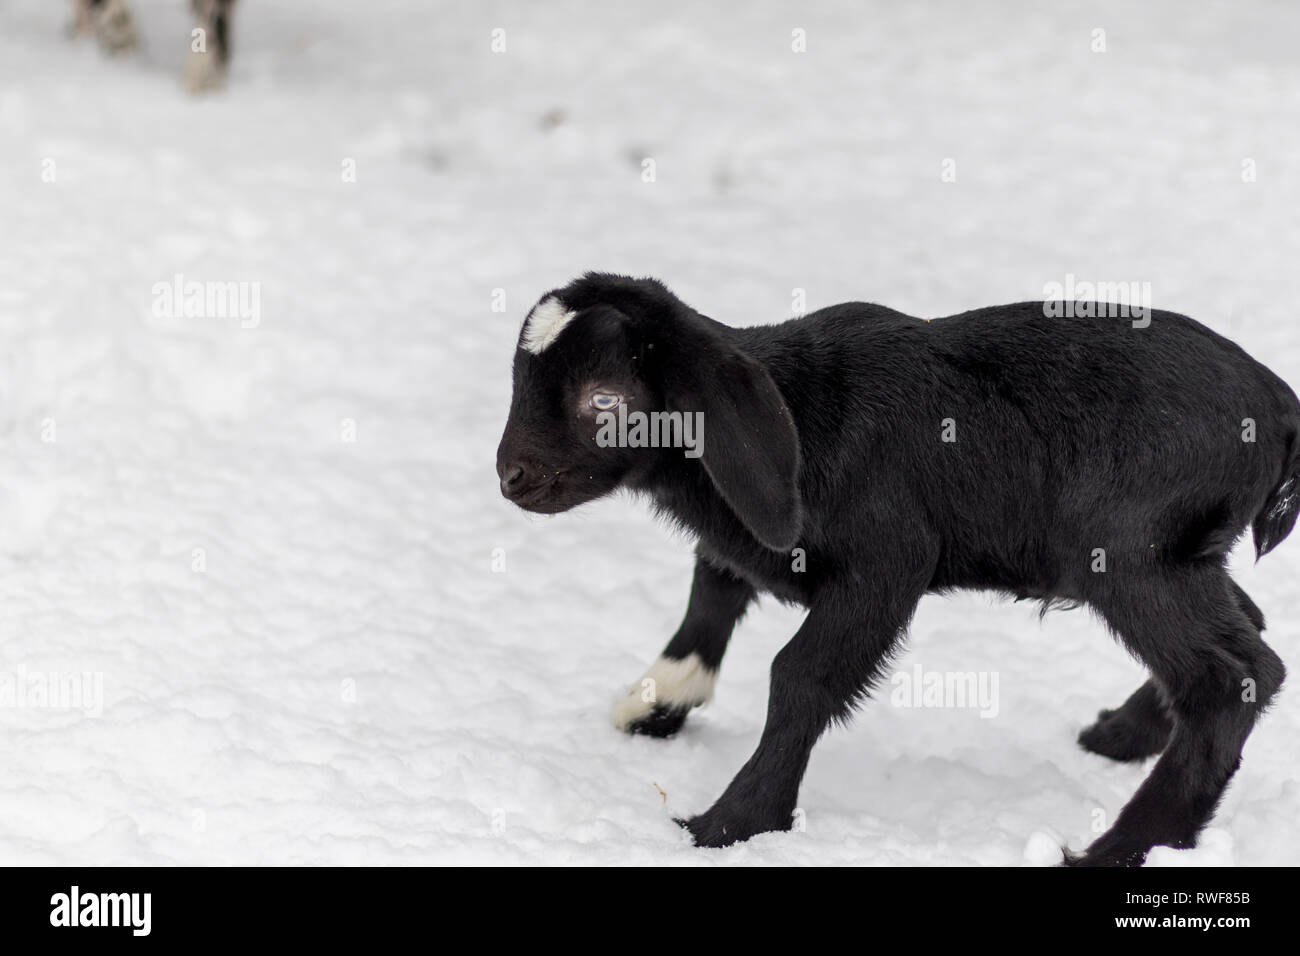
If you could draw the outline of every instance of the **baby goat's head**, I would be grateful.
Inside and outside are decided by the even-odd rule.
[[[693,469],[703,468],[728,506],[756,539],[768,547],[785,550],[797,540],[802,515],[798,488],[799,444],[794,422],[779,389],[763,366],[731,343],[727,328],[696,313],[655,280],[592,273],[544,296],[525,319],[514,358],[512,406],[496,459],[502,494],[523,509],[539,513],[559,513],[623,487],[649,487],[657,481],[691,480]]]

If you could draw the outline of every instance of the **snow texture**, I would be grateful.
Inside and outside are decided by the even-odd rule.
[[[1047,282],[1149,281],[1155,306],[1191,313],[1300,384],[1300,63],[1294,52],[1300,9],[1282,4],[1101,4],[703,3],[241,2],[235,12],[233,69],[225,92],[194,99],[182,87],[190,23],[183,0],[133,0],[142,49],[117,59],[64,35],[69,4],[10,0],[0,7],[0,657],[12,694],[0,713],[0,862],[18,864],[1052,864],[1111,820],[1150,767],[1112,764],[1075,746],[1077,731],[1138,686],[1144,674],[1086,611],[1050,614],[976,594],[924,600],[897,670],[997,674],[998,711],[892,706],[891,686],[817,746],[799,798],[806,828],[715,851],[693,849],[670,817],[704,811],[751,752],[763,725],[768,665],[801,616],[766,600],[740,626],[712,702],[672,741],[623,737],[610,726],[609,706],[658,654],[686,607],[692,548],[623,496],[551,519],[529,518],[500,499],[493,468],[520,321],[542,294],[591,267],[659,277],[699,309],[733,325],[784,320],[804,289],[808,308],[864,298],[927,317],[1042,296]],[[1153,852],[1152,865],[1295,863],[1300,842],[1300,690],[1294,677],[1247,744],[1243,765],[1200,849]],[[1233,557],[1237,578],[1269,616],[1268,640],[1300,675],[1300,535],[1256,566],[1246,544]],[[259,314],[168,315],[159,292],[179,274],[183,281],[257,283]],[[17,682],[73,671],[102,677],[102,712],[16,702]]]

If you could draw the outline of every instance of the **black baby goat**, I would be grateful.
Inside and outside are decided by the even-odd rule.
[[[1049,602],[1088,603],[1150,672],[1150,680],[1079,736],[1084,748],[1121,761],[1163,754],[1111,828],[1070,864],[1141,864],[1152,846],[1190,847],[1216,808],[1253,724],[1283,682],[1284,663],[1260,638],[1264,616],[1226,572],[1226,554],[1249,525],[1261,556],[1290,532],[1300,509],[1300,405],[1290,387],[1232,343],[1183,315],[1151,310],[1142,322],[1110,317],[1113,306],[1078,308],[1066,319],[1042,301],[995,307],[926,322],[874,304],[847,303],[776,325],[734,329],[699,314],[655,280],[592,273],[544,296],[524,322],[514,359],[512,406],[496,460],[502,493],[527,511],[556,514],[622,487],[646,494],[658,511],[698,537],[697,558],[686,618],[648,674],[656,683],[652,703],[635,694],[616,708],[614,721],[625,730],[665,736],[678,730],[690,709],[708,699],[733,627],[760,591],[808,608],[806,621],[773,661],[766,723],[756,751],[711,809],[682,823],[701,846],[724,846],[761,832],[789,829],[810,751],[829,723],[846,720],[880,677],[924,593],[961,588],[990,589]],[[695,450],[627,439],[625,422],[636,413],[700,417]]]

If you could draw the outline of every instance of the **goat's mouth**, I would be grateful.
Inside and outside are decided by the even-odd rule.
[[[554,475],[510,498],[515,505],[526,511],[541,514],[554,514],[568,509],[572,505],[561,500],[557,494],[563,471],[557,471]]]

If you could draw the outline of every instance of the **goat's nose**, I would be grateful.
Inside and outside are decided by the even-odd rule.
[[[501,490],[503,495],[510,497],[520,489],[525,475],[525,470],[520,464],[511,464],[498,465]]]

